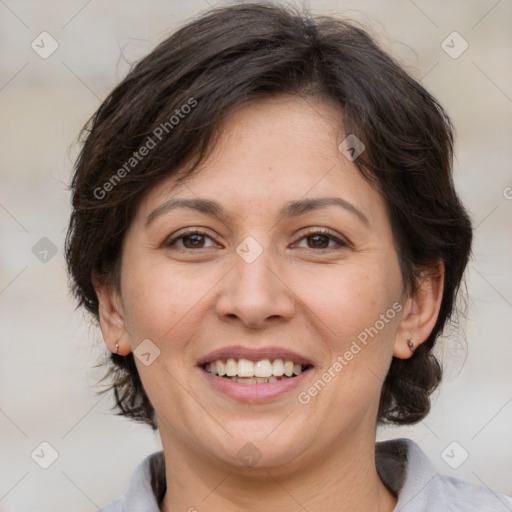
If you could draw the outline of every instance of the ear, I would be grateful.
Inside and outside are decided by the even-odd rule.
[[[104,341],[108,349],[112,352],[124,356],[129,354],[131,350],[127,333],[123,310],[118,292],[102,281],[97,272],[93,271],[91,278],[99,303],[99,313],[100,325]]]
[[[396,358],[405,359],[411,357],[415,348],[426,340],[432,331],[437,320],[443,296],[444,282],[444,263],[439,259],[434,267],[424,272],[420,282],[415,292],[405,300],[401,321],[396,335],[393,353]]]

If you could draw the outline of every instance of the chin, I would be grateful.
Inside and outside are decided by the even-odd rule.
[[[243,470],[251,474],[256,474],[260,471],[289,471],[296,461],[301,458],[306,449],[303,433],[298,432],[293,436],[289,429],[279,432],[277,430],[269,435],[270,429],[266,429],[253,436],[241,433],[227,439],[224,432],[222,443],[220,440],[216,445],[217,449],[212,450],[213,446],[212,437],[209,438],[208,445],[211,457],[218,460],[222,464],[234,468],[238,471]]]

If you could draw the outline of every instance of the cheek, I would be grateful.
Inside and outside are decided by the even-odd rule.
[[[136,258],[128,254],[124,262],[124,268],[128,270],[122,276],[122,292],[126,326],[130,336],[131,343],[136,345],[141,339],[148,338],[157,342],[178,325],[179,319],[186,318],[187,313],[200,299],[200,291],[197,287],[197,279],[192,276],[185,278],[180,276],[180,272],[171,271],[168,264],[150,264],[141,257]]]
[[[211,297],[215,295],[216,286],[222,279],[226,272],[226,268],[219,266],[204,266],[187,263],[178,264],[165,258],[145,258],[141,255],[128,255],[124,263],[127,271],[122,277],[122,291],[126,323],[132,347],[137,345],[143,339],[148,338],[155,342],[162,350],[179,350],[182,345],[186,343],[191,333],[198,329],[205,314],[207,308],[212,308]]]
[[[366,328],[372,325],[378,320],[380,315],[385,313],[399,297],[400,283],[393,269],[386,269],[378,263],[369,264],[364,262],[356,264],[347,264],[336,267],[314,269],[295,278],[296,287],[294,289],[297,295],[314,314],[311,318],[318,318],[318,324],[323,327],[322,331],[326,334],[326,339],[331,339],[333,344],[340,348]]]
[[[393,344],[399,319],[401,282],[397,266],[365,263],[360,265],[354,264],[309,273],[307,280],[303,278],[298,294],[302,296],[310,318],[321,337],[328,354],[328,360],[319,377],[321,381],[315,389],[303,390],[310,395],[321,394],[324,398],[317,403],[323,403],[336,410],[359,410],[362,414],[365,408],[361,404],[377,404],[384,379],[391,361]]]

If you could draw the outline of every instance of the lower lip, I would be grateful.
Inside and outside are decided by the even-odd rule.
[[[201,367],[198,367],[210,385],[216,390],[234,399],[241,401],[254,403],[255,402],[267,402],[280,397],[292,391],[302,384],[309,376],[312,368],[309,368],[297,376],[283,380],[270,383],[244,384],[232,381],[228,378],[222,377],[209,373]]]

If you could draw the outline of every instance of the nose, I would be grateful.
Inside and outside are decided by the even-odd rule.
[[[270,260],[264,252],[257,260],[249,263],[236,255],[235,268],[222,280],[216,307],[216,313],[221,320],[229,322],[240,322],[248,328],[262,328],[273,323],[289,320],[295,312],[295,303],[293,292],[278,271],[271,269]]]

